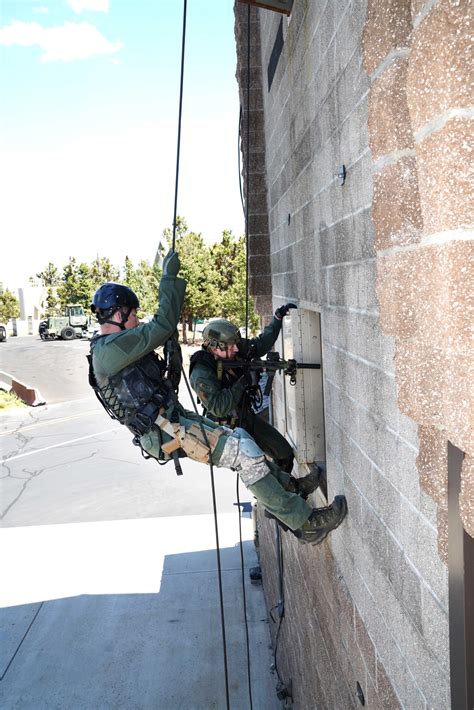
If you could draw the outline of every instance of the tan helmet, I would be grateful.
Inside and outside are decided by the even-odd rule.
[[[203,345],[213,347],[217,347],[223,350],[228,346],[238,343],[241,339],[240,332],[237,326],[225,319],[215,319],[205,327],[203,331]]]

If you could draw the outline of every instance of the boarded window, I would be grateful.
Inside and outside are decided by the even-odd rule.
[[[322,369],[297,370],[296,385],[291,386],[289,376],[279,376],[274,393],[277,415],[275,424],[284,432],[295,450],[296,461],[303,464],[325,464],[325,438]],[[279,345],[282,356],[286,359],[292,358],[300,362],[321,364],[321,344],[320,313],[308,310],[297,309],[284,318],[282,332]]]

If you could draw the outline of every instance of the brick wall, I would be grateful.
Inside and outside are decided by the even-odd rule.
[[[289,534],[283,534],[285,614],[279,638],[278,666],[285,680],[292,679],[295,708],[360,708],[355,689],[359,682],[369,708],[445,708],[450,706],[447,567],[445,563],[446,439],[471,453],[469,414],[467,327],[469,313],[468,270],[469,261],[467,180],[466,137],[469,118],[466,53],[466,2],[386,0],[316,2],[295,0],[290,20],[282,19],[284,43],[270,91],[267,84],[267,69],[281,17],[271,11],[252,11],[260,42],[262,103],[271,277],[274,305],[289,300],[321,314],[328,484],[329,497],[344,491],[349,503],[349,517],[321,548],[301,545]],[[274,526],[260,518],[261,557],[268,607],[279,601]],[[467,455],[463,483],[463,508],[466,530],[474,524],[471,461]],[[347,181],[341,186],[336,174],[343,163],[347,170]],[[246,19],[237,3],[237,28]]]

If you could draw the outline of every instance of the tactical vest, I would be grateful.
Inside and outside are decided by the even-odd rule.
[[[218,379],[222,384],[224,388],[229,388],[238,380],[240,375],[226,369],[218,370],[219,361],[213,355],[205,350],[200,350],[193,354],[190,359],[189,370],[190,377],[194,367],[199,364],[212,369]],[[226,417],[218,418],[207,410],[202,402],[198,398],[198,402],[203,406],[205,416],[221,424],[225,424],[233,428],[237,422],[238,416],[230,414]],[[251,413],[251,403],[246,397],[239,407],[240,415]]]
[[[92,368],[92,358],[93,348],[98,339],[94,339],[91,343],[91,350],[87,357],[89,362],[89,382],[99,400],[110,416],[126,426],[134,434],[139,437],[150,431],[162,407],[166,407],[172,399],[171,392],[164,379],[165,363],[155,352],[150,353],[120,371],[115,375],[108,378],[107,384],[99,386]]]

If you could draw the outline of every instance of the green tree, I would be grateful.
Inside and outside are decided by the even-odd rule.
[[[145,260],[141,260],[136,268],[131,260],[127,255],[123,270],[123,282],[128,286],[136,293],[140,303],[139,315],[142,317],[154,313],[156,309],[158,297],[158,289],[161,271],[157,265],[150,266],[149,262]]]
[[[192,328],[194,320],[211,316],[217,312],[219,294],[212,268],[209,248],[205,245],[201,234],[188,231],[186,221],[178,216],[177,223],[175,248],[179,255],[181,265],[180,274],[187,282],[186,294],[181,315],[183,343],[187,343],[187,329]],[[169,228],[162,233],[171,247],[172,244],[172,232]]]
[[[211,255],[213,270],[219,293],[220,310],[218,315],[228,319],[242,327],[246,325],[246,249],[244,237],[237,238],[230,230],[224,230],[221,241],[211,246]],[[248,308],[249,332],[254,332],[258,329],[259,319],[255,312],[253,299],[249,294]]]
[[[60,305],[57,293],[57,289],[61,281],[61,276],[57,267],[50,261],[44,270],[36,274],[36,278],[40,279],[43,286],[47,288],[46,307],[45,316],[48,317],[60,314]]]
[[[94,292],[102,283],[113,281],[115,282],[120,280],[120,270],[112,264],[109,258],[97,256],[91,265],[90,270],[91,286]]]
[[[71,303],[81,304],[88,312],[94,289],[91,273],[91,267],[84,263],[77,264],[75,257],[70,257],[68,264],[64,266],[61,282],[58,287],[57,294],[62,308]]]
[[[45,287],[55,287],[59,285],[61,281],[61,277],[57,267],[50,261],[43,271],[36,274],[36,277],[40,279]]]
[[[59,300],[57,294],[57,289],[49,286],[47,290],[46,303],[46,317],[57,315],[60,313],[60,305]]]
[[[0,293],[0,322],[5,323],[12,318],[17,318],[20,316],[20,312],[19,301],[7,288]]]

